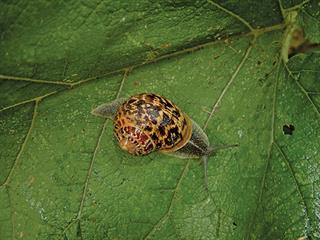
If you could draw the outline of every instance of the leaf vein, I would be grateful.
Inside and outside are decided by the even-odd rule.
[[[254,213],[253,213],[251,221],[249,222],[246,239],[250,239],[250,234],[251,232],[256,219],[258,210],[261,203],[261,202],[265,188],[265,184],[268,171],[269,171],[271,155],[272,149],[275,142],[274,130],[275,128],[275,118],[276,108],[277,90],[278,86],[280,71],[280,65],[281,61],[280,60],[278,61],[276,79],[274,86],[273,92],[272,109],[271,121],[270,142],[268,152],[267,160],[261,181],[259,192],[259,196],[257,200],[257,204]],[[280,59],[281,57],[281,53],[279,57]]]
[[[106,125],[109,119],[106,119],[103,124],[102,128],[99,134],[98,138],[90,163],[86,178],[85,180],[81,198],[81,200],[78,211],[77,216],[71,220],[63,230],[61,235],[64,235],[69,228],[74,224],[80,221],[82,212],[83,210],[84,204],[86,197],[90,178],[92,173],[93,167],[96,157],[102,138],[106,128]],[[119,88],[117,92],[116,99],[119,96],[123,86],[124,82],[128,75],[129,71],[130,70],[125,70],[124,75],[121,81]]]
[[[152,234],[153,234],[157,231],[160,230],[163,225],[169,217],[172,211],[174,203],[176,199],[177,193],[180,187],[182,181],[184,177],[187,173],[189,169],[189,167],[191,160],[189,159],[187,163],[185,165],[181,173],[176,185],[172,196],[168,207],[166,211],[162,217],[159,220],[145,236],[143,239],[146,240],[146,239],[150,239]]]
[[[279,24],[274,26],[257,29],[253,32],[247,33],[241,33],[227,36],[220,39],[214,39],[214,41],[210,41],[196,45],[192,47],[187,48],[178,50],[177,51],[164,54],[154,59],[149,60],[136,64],[129,66],[123,67],[100,75],[87,78],[74,82],[67,82],[55,80],[55,81],[40,79],[35,79],[27,77],[12,76],[0,74],[0,81],[2,80],[23,81],[41,84],[61,85],[67,87],[72,88],[82,84],[90,81],[99,79],[106,76],[118,73],[124,71],[128,69],[133,69],[149,64],[155,63],[159,61],[173,57],[180,56],[180,55],[192,52],[202,49],[206,47],[209,47],[220,42],[222,42],[231,37],[245,36],[253,34],[255,36],[264,33],[274,31],[281,30],[284,26],[283,24]]]
[[[12,76],[4,75],[0,75],[0,80],[6,80],[21,81],[25,81],[34,83],[45,84],[61,85],[68,86],[72,86],[72,83],[70,83],[59,81],[53,81],[40,79],[36,79],[25,77]]]
[[[294,172],[293,168],[288,158],[283,151],[279,146],[277,142],[275,142],[275,145],[280,153],[294,181],[295,186],[302,201],[302,203],[304,206],[305,211],[306,215],[306,219],[305,220],[307,224],[307,226],[310,226],[310,214],[309,209],[306,202],[305,198],[302,192],[302,190],[299,184],[298,180],[295,175]]]
[[[220,95],[216,101],[213,105],[208,117],[204,125],[203,130],[204,130],[207,128],[208,124],[211,119],[213,115],[220,103],[227,91],[240,71],[240,70],[248,58],[249,55],[253,47],[253,46],[255,39],[255,37],[253,41],[251,44],[250,44],[245,53],[244,56],[234,72],[229,80],[223,89]]]
[[[290,76],[291,76],[298,87],[302,93],[306,96],[308,100],[311,104],[314,110],[318,116],[319,118],[320,116],[320,111],[317,106],[314,102],[310,96],[310,94],[312,94],[313,93],[309,93],[303,86],[300,82],[292,73],[292,72],[287,65],[286,63],[285,66],[285,67],[289,75]]]
[[[223,7],[217,3],[212,1],[213,0],[209,0],[207,1],[221,10],[225,12],[238,20],[250,29],[251,32],[255,32],[255,30],[250,24],[250,23],[243,18],[237,14],[236,14],[233,12]]]
[[[34,104],[33,112],[30,126],[22,144],[18,153],[11,168],[9,173],[6,178],[2,184],[0,184],[0,187],[7,186],[9,183],[13,175],[14,171],[19,163],[20,163],[20,159],[22,154],[29,139],[32,131],[34,127],[35,119],[36,119],[39,102],[41,100],[37,99]]]
[[[40,96],[30,99],[19,102],[5,107],[1,109],[0,108],[0,112],[11,109],[12,108],[22,105],[29,103],[34,101],[41,100],[49,96],[56,94],[59,91],[54,91],[49,93],[48,93],[41,96]]]

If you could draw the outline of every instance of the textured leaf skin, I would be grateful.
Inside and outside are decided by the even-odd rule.
[[[320,152],[320,52],[316,48],[288,59],[286,55],[293,30],[297,28],[303,29],[306,38],[313,43],[320,43],[320,7],[318,1],[186,1],[20,1],[0,1],[0,196],[0,239],[289,239],[320,239]],[[156,153],[143,157],[133,157],[119,149],[113,135],[112,122],[90,115],[91,110],[100,104],[142,92],[155,92],[172,100],[204,129],[213,145],[240,143],[239,147],[221,151],[210,157],[208,169],[209,191],[205,191],[203,184],[203,168],[198,160],[180,159]],[[284,134],[283,127],[286,123],[295,126],[292,135]]]

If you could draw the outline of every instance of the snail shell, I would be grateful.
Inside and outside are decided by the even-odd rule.
[[[119,142],[120,147],[125,150],[134,155],[146,155],[157,150],[169,154],[184,158],[198,158],[208,154],[209,150],[209,142],[207,136],[200,127],[173,103],[164,97],[153,93],[143,93],[129,97],[128,99],[119,99],[113,102],[101,105],[91,112],[95,115],[112,118],[114,123],[114,133]]]
[[[172,155],[183,158],[202,158],[204,169],[204,185],[206,190],[208,190],[207,163],[208,158],[211,154],[219,149],[223,149],[238,146],[238,144],[228,145],[218,147],[210,148],[208,137],[195,121],[191,119],[174,104],[169,100],[159,95],[150,93],[143,93],[131,97],[128,99],[121,98],[109,103],[102,104],[93,110],[92,114],[105,118],[109,118],[113,119],[114,125],[114,133],[119,142],[120,147],[125,150],[134,155],[146,155],[157,150]]]

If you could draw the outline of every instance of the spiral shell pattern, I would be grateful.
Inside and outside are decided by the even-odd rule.
[[[120,106],[114,120],[114,132],[119,142],[121,148],[135,155],[145,155],[157,150],[164,152],[170,152],[178,150],[186,144],[191,137],[192,131],[192,120],[169,100],[159,95],[150,93],[143,93],[131,97]]]

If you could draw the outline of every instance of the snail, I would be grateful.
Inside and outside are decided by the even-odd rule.
[[[217,147],[211,147],[207,136],[197,123],[191,119],[188,115],[180,110],[174,103],[162,96],[151,93],[142,93],[129,97],[128,99],[122,98],[116,100],[112,102],[103,104],[92,110],[92,114],[100,117],[112,119],[114,124],[114,133],[118,141],[121,148],[133,155],[146,155],[156,151],[182,158],[198,158],[202,159],[204,166],[204,173],[205,187],[207,190],[207,165],[208,157],[214,152],[219,149],[236,146],[236,144]]]

